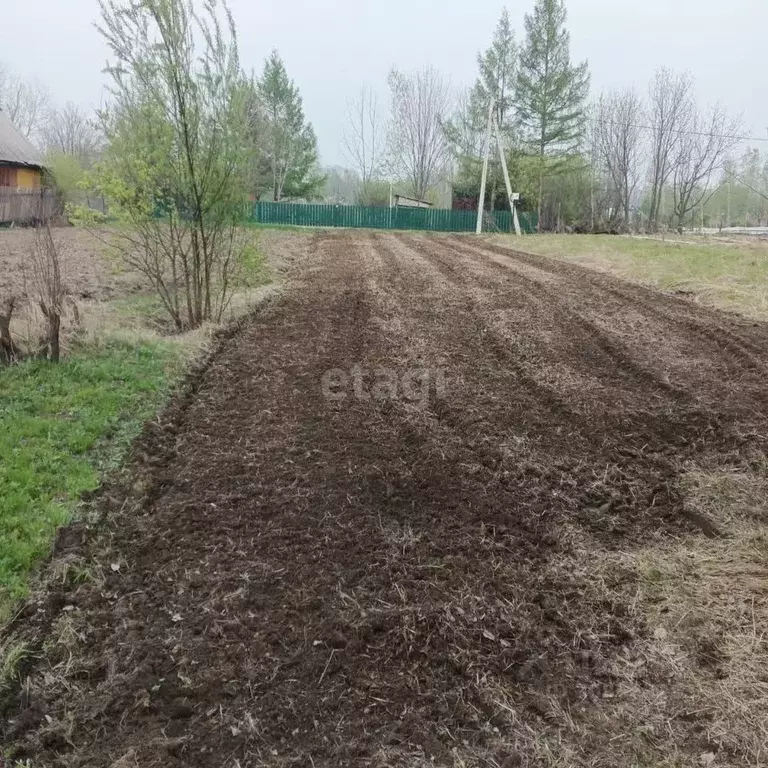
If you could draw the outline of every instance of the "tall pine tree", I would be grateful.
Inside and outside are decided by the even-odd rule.
[[[588,66],[586,61],[574,66],[570,59],[570,35],[565,26],[567,15],[564,0],[537,0],[533,13],[525,16],[526,39],[520,56],[516,98],[516,111],[529,143],[539,157],[539,179],[538,212],[541,220],[544,177],[549,158],[563,158],[573,153],[582,135],[589,84]]]
[[[274,201],[278,201],[285,197],[296,198],[310,198],[322,188],[326,178],[319,172],[317,142],[312,125],[305,121],[301,97],[297,87],[288,76],[285,66],[276,50],[265,61],[262,75],[256,85],[259,113],[259,148],[262,153],[262,164],[266,166]]]
[[[502,131],[508,130],[515,101],[515,83],[518,61],[518,47],[510,24],[508,11],[505,7],[497,24],[491,46],[482,54],[478,54],[479,75],[472,91],[472,103],[483,126],[486,121],[490,97],[494,99],[496,118]]]

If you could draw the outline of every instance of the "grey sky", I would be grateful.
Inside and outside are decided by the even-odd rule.
[[[246,68],[260,69],[262,61],[272,48],[278,48],[302,93],[306,114],[316,127],[323,164],[344,163],[341,139],[347,100],[366,82],[385,96],[387,72],[392,65],[407,69],[433,64],[457,86],[472,84],[476,73],[475,54],[487,46],[504,3],[491,0],[425,2],[418,0],[389,0],[373,3],[356,0],[291,0],[287,2],[255,2],[251,0],[229,0],[239,31],[241,57]],[[654,69],[661,64],[694,72],[702,103],[719,101],[743,118],[749,134],[768,138],[768,59],[765,35],[768,24],[768,1],[757,0],[568,0],[573,59],[589,58],[594,94],[605,88],[633,85],[644,93]],[[102,98],[102,66],[108,53],[92,23],[98,16],[98,0],[0,0],[2,39],[0,61],[24,77],[35,77],[49,86],[57,102],[71,100],[87,107],[97,106]],[[519,40],[523,35],[523,15],[533,7],[533,0],[506,3]]]

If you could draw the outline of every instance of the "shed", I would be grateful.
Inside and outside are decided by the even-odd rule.
[[[395,195],[395,207],[433,208],[432,203],[427,201],[398,194],[399,195]]]

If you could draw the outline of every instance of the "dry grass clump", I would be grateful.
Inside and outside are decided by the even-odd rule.
[[[711,539],[695,536],[666,548],[638,553],[634,558],[642,578],[642,591],[649,621],[656,625],[657,652],[663,655],[678,687],[696,707],[698,720],[704,728],[714,755],[724,754],[715,764],[762,765],[768,758],[768,556],[768,530],[764,524],[768,510],[768,475],[763,471],[692,471],[682,478],[689,505],[713,518],[726,534],[723,538]]]

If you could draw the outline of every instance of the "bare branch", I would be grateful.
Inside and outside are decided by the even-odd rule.
[[[689,120],[690,133],[683,141],[679,142],[674,163],[673,180],[674,208],[678,230],[682,230],[684,220],[690,212],[700,207],[711,196],[710,183],[713,173],[722,167],[730,151],[738,142],[737,135],[740,131],[739,122],[730,118],[724,108],[717,104],[707,115],[694,111]]]
[[[45,123],[50,106],[50,95],[47,89],[36,81],[27,81],[14,75],[0,67],[0,109],[6,112],[10,120],[21,134],[27,138],[35,138],[41,126]]]
[[[407,181],[414,196],[422,200],[438,181],[440,176],[447,168],[449,161],[449,151],[443,128],[451,106],[451,90],[438,72],[430,66],[419,72],[406,74],[393,69],[389,76],[392,101],[392,119],[390,128],[391,156],[393,171]]]
[[[695,109],[693,97],[693,78],[687,73],[677,75],[667,68],[661,68],[657,72],[650,88],[650,119],[652,130],[652,141],[650,175],[651,193],[649,216],[649,225],[653,229],[658,227],[664,189],[675,170],[675,165],[680,158],[679,149],[686,140],[686,134],[690,131]]]
[[[343,133],[343,143],[347,156],[361,179],[360,200],[367,204],[371,185],[381,174],[384,158],[384,131],[375,93],[369,88],[363,87],[348,106],[347,123]]]
[[[610,183],[612,219],[621,219],[624,230],[630,228],[631,208],[632,200],[640,180],[640,170],[644,147],[644,141],[642,125],[644,114],[644,106],[638,95],[631,90],[620,92],[612,92],[601,97],[596,107],[595,130],[596,151],[607,172]]]

